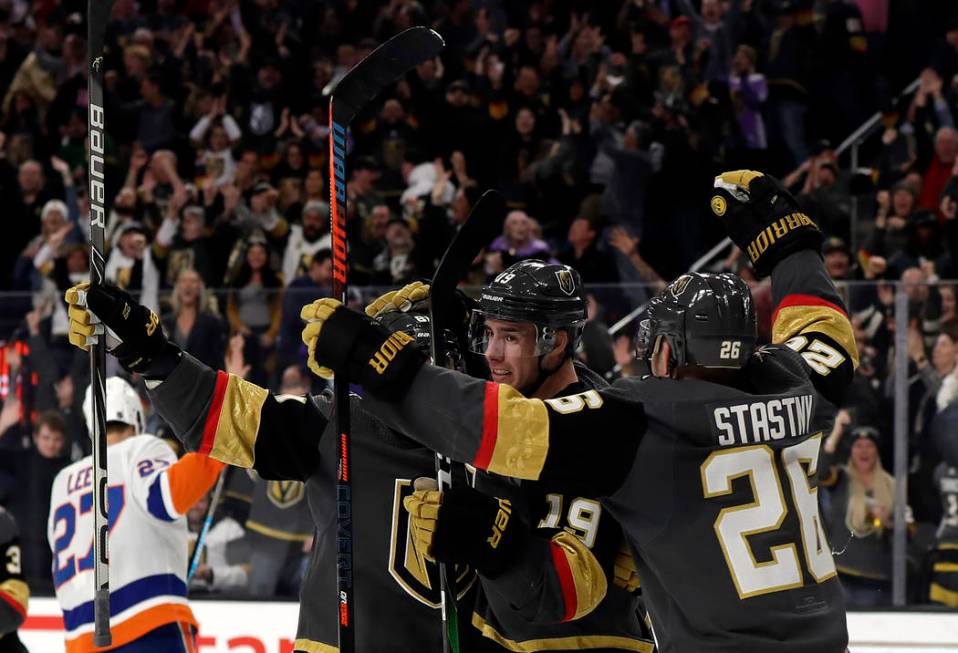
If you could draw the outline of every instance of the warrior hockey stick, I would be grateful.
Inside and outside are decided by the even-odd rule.
[[[194,576],[200,563],[208,534],[225,484],[227,473],[233,467],[225,467],[220,473],[218,478],[206,512],[202,527],[198,535],[194,548],[192,559],[189,566],[187,577],[187,587]]]
[[[458,283],[465,278],[472,263],[483,247],[489,243],[500,230],[505,213],[505,205],[502,196],[490,189],[482,195],[449,245],[433,277],[430,290],[431,344],[433,361],[438,365],[454,368],[457,362],[446,338],[448,334],[460,334],[465,325],[455,323],[463,318],[456,308],[458,302],[454,295]],[[443,626],[444,650],[459,653],[459,643],[458,614],[455,578],[449,576],[447,564],[440,563],[439,568]],[[451,460],[436,453],[437,479],[440,491],[451,487]],[[464,342],[460,344],[461,355],[467,356]]]
[[[105,177],[105,143],[103,97],[103,55],[105,31],[113,0],[88,0],[88,54],[90,67],[88,81],[88,118],[89,156],[88,163],[91,285],[101,284],[104,279]],[[108,496],[107,449],[105,422],[105,396],[106,338],[105,333],[90,348],[91,393],[93,422],[92,447],[94,482],[93,492],[94,540],[94,625],[93,644],[98,647],[109,646],[112,641],[109,622],[110,613],[108,533]]]
[[[358,112],[411,68],[437,55],[445,44],[436,32],[424,27],[414,27],[401,32],[372,52],[347,73],[331,91],[329,109],[330,211],[333,263],[332,294],[347,305],[347,248],[346,231],[347,207],[345,158],[348,126]],[[352,653],[355,649],[355,628],[353,610],[352,516],[349,393],[349,380],[341,372],[335,380],[335,410],[339,457],[336,488],[337,516],[338,649],[340,653]]]

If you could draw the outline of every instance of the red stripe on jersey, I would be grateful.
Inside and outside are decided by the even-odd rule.
[[[473,462],[474,466],[483,470],[487,469],[496,446],[498,426],[498,384],[487,382],[485,388],[485,393],[483,407],[483,429],[481,441]]]
[[[553,562],[560,584],[565,605],[565,611],[562,621],[569,621],[575,616],[577,608],[577,597],[575,583],[569,563],[564,550],[554,542],[550,542],[550,549],[552,556]]]
[[[26,617],[26,610],[24,606],[18,601],[9,595],[4,592],[0,591],[0,598],[7,603],[19,614],[25,619]]]
[[[795,306],[821,306],[830,308],[847,317],[846,311],[839,306],[818,296],[806,294],[791,294],[785,296],[773,312],[771,323],[774,324],[777,319],[779,313],[782,309]]]
[[[209,410],[208,410],[203,433],[203,438],[199,449],[199,453],[208,455],[211,451],[213,446],[224,397],[229,379],[229,375],[219,370],[217,374],[214,392]]]

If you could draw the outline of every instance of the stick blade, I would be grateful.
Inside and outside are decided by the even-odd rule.
[[[348,72],[331,88],[324,89],[324,93],[332,96],[336,107],[343,112],[335,118],[341,124],[348,123],[358,111],[415,66],[439,54],[445,44],[441,36],[429,27],[418,26],[409,28],[391,38],[374,50]]]

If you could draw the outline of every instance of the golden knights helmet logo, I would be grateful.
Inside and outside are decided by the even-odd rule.
[[[564,293],[570,296],[576,291],[575,282],[572,273],[568,270],[561,270],[555,272],[560,288]]]
[[[669,292],[677,299],[686,290],[692,278],[692,275],[685,274],[678,278],[669,285]]]
[[[403,506],[403,499],[412,494],[414,490],[412,481],[408,479],[395,479],[389,564],[389,572],[400,586],[415,599],[433,608],[441,608],[439,567],[437,563],[427,560],[423,552],[417,549],[410,531],[409,515]],[[470,588],[476,580],[475,572],[469,567],[457,567],[455,586],[457,598],[461,598]]]
[[[267,482],[266,494],[270,502],[280,509],[288,509],[303,499],[305,495],[305,484],[299,481],[292,481],[288,480],[274,481]]]

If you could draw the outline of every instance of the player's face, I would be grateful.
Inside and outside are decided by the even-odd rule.
[[[522,392],[534,385],[539,377],[539,362],[536,353],[537,336],[535,327],[529,323],[522,323],[491,319],[487,319],[485,325],[487,346],[484,352],[491,371],[492,381],[507,384]]]

